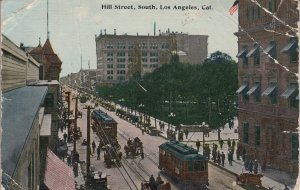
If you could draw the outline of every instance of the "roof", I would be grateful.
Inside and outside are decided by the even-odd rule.
[[[181,160],[195,160],[193,161],[200,160],[207,160],[207,158],[202,155],[198,154],[198,151],[195,149],[177,141],[168,141],[170,142],[166,142],[160,145],[159,148],[169,152],[176,157]]]
[[[59,82],[56,80],[50,80],[52,81],[44,80],[37,80],[39,81],[35,81],[28,84],[34,86],[42,86],[55,85],[59,85]]]
[[[47,92],[47,87],[26,86],[21,88],[20,88],[4,93],[3,108],[2,126],[3,130],[2,143],[2,168],[8,175],[12,176],[14,172],[20,158],[21,153],[26,143],[28,135],[30,134],[33,123],[39,111],[40,106],[44,100],[44,98]]]
[[[47,151],[46,165],[44,183],[48,188],[50,190],[75,190],[75,183],[72,169],[65,163],[61,160],[49,149]]]
[[[98,119],[102,121],[102,122],[109,123],[117,123],[114,119],[110,117],[107,113],[102,111],[99,109],[97,110],[93,110],[92,115],[93,113],[93,117]]]

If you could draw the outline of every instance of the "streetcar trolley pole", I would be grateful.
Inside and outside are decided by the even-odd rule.
[[[90,156],[91,152],[90,145],[90,113],[92,109],[94,109],[93,107],[89,106],[86,107],[82,109],[87,109],[87,142],[86,159],[86,168],[87,176],[86,183],[88,186],[91,182],[90,167]]]

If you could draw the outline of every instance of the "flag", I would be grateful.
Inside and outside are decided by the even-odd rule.
[[[233,15],[236,10],[238,9],[238,5],[239,1],[237,0],[233,3],[233,4],[231,8],[229,10],[230,15]]]

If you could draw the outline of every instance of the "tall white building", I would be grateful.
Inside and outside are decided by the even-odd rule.
[[[142,76],[143,74],[151,72],[162,65],[170,63],[171,51],[177,51],[180,59],[183,62],[194,64],[200,64],[203,60],[207,58],[207,42],[208,36],[198,35],[191,35],[180,33],[161,33],[156,36],[141,36],[137,34],[136,36],[124,34],[122,35],[116,35],[116,30],[113,34],[106,34],[106,32],[95,37],[96,44],[97,66],[97,82],[100,84],[113,84],[127,80],[130,78],[132,71],[132,65],[137,65],[140,67]]]

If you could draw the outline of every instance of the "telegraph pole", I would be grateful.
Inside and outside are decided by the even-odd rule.
[[[70,118],[69,120],[70,112],[70,93],[72,92],[69,91],[64,93],[67,94],[67,101],[68,105],[67,116],[67,126],[68,140],[69,142],[70,130]]]
[[[76,150],[76,146],[77,132],[77,126],[78,110],[78,96],[74,97],[76,98],[72,98],[76,100],[75,105],[75,120],[74,124],[73,137],[73,150],[75,154]]]
[[[86,165],[87,179],[86,184],[89,184],[90,182],[90,156],[91,152],[89,151],[91,151],[90,146],[90,115],[91,109],[95,109],[93,107],[89,106],[88,106],[83,109],[87,109],[87,143],[86,160]]]

